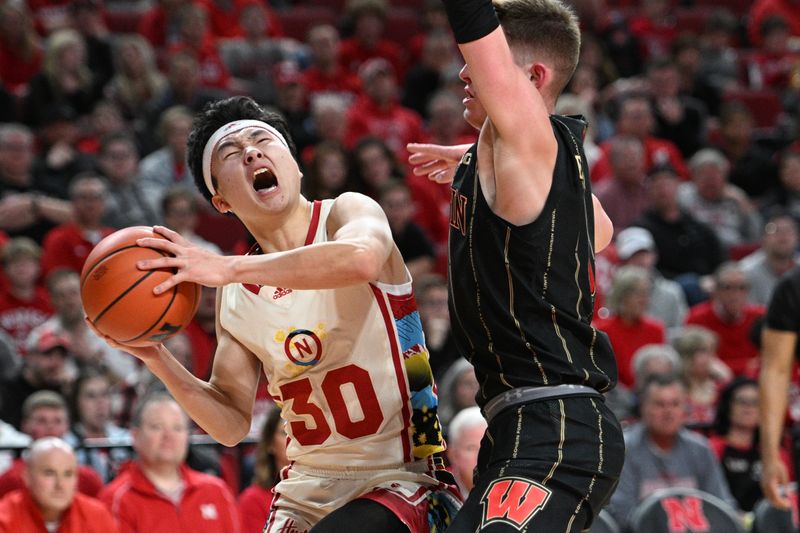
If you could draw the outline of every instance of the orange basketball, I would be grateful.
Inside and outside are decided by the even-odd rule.
[[[168,255],[163,251],[137,246],[136,239],[147,237],[164,238],[149,227],[135,226],[119,230],[100,241],[88,256],[81,274],[81,295],[85,312],[88,318],[100,332],[121,343],[132,346],[145,346],[158,344],[186,327],[196,312],[200,297],[200,286],[194,283],[184,282],[159,295],[153,294],[153,288],[172,276],[174,269],[138,270],[135,262],[145,259],[152,259]]]

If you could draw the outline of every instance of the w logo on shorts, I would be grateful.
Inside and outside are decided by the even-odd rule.
[[[487,489],[481,501],[483,508],[482,528],[493,522],[502,522],[521,530],[534,515],[546,506],[552,492],[540,484],[521,478],[509,477],[495,480]]]

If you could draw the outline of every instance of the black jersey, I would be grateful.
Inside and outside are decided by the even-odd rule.
[[[582,139],[585,122],[570,117],[552,116],[550,121],[559,146],[551,188],[540,217],[525,226],[514,226],[492,212],[483,195],[477,173],[477,144],[465,154],[457,171],[452,187],[449,251],[450,308],[452,328],[460,351],[473,364],[481,387],[477,399],[480,406],[498,394],[513,387],[570,384],[584,384],[603,392],[613,388],[617,378],[616,362],[607,335],[591,326],[594,299],[593,206]]]

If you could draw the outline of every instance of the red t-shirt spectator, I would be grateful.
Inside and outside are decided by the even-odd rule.
[[[345,143],[352,149],[361,138],[372,136],[382,139],[393,152],[398,161],[403,163],[407,161],[408,155],[406,145],[411,142],[417,142],[423,138],[424,132],[422,119],[417,113],[396,103],[391,104],[388,108],[380,108],[369,98],[362,95],[348,111],[348,128],[345,138]]]
[[[243,532],[256,532],[262,530],[267,520],[270,508],[274,495],[271,489],[265,489],[255,483],[242,492],[238,500],[238,508]]]
[[[643,140],[645,152],[645,171],[649,172],[654,165],[669,163],[681,178],[688,179],[689,175],[688,169],[678,148],[670,141],[650,136]],[[610,155],[612,139],[609,139],[600,144],[601,156],[592,167],[590,173],[592,182],[597,183],[608,178],[613,175],[610,163]]]
[[[0,497],[17,490],[25,487],[24,478],[25,465],[24,460],[20,458],[15,460],[11,467],[0,477]],[[77,491],[85,495],[92,497],[97,497],[103,487],[103,483],[100,477],[95,470],[90,467],[83,465],[78,465],[78,480]]]
[[[205,87],[209,87],[223,89],[227,89],[230,82],[230,75],[220,56],[212,36],[207,34],[204,39],[203,43],[199,49],[195,49],[179,42],[169,47],[169,55],[181,52],[188,53],[194,55],[198,62],[198,66],[200,73],[200,84]]]
[[[70,507],[62,514],[56,533],[115,533],[119,530],[114,520],[107,508],[100,502],[92,498],[76,493]],[[11,493],[0,501],[0,533],[40,533],[48,531],[39,508],[35,503],[27,490],[21,490]]]
[[[80,273],[87,257],[96,243],[101,239],[112,233],[115,229],[108,227],[104,227],[99,230],[96,241],[88,240],[81,229],[72,222],[55,227],[47,233],[43,241],[41,262],[43,275],[45,276],[54,269],[61,268],[68,268]]]
[[[661,322],[652,318],[644,317],[638,322],[627,324],[617,315],[613,315],[607,318],[595,320],[594,326],[607,333],[613,347],[618,369],[618,381],[630,389],[634,384],[634,377],[631,365],[634,353],[640,348],[649,344],[663,344],[665,340],[665,328]]]
[[[322,72],[317,66],[311,66],[303,72],[303,85],[305,86],[308,98],[310,99],[315,95],[321,93],[335,93],[347,95],[354,99],[361,93],[361,83],[357,75],[341,66],[337,66],[333,72],[329,73]]]
[[[278,37],[283,36],[283,32],[279,18],[267,3],[256,0],[234,0],[231,2],[221,2],[232,4],[232,8],[227,10],[219,6],[217,1],[212,0],[200,0],[199,3],[203,5],[207,10],[210,29],[214,36],[220,38],[231,38],[241,36],[243,33],[239,23],[240,14],[243,8],[248,5],[253,3],[257,3],[265,9],[267,14],[267,19],[266,23],[267,34],[272,37]]]
[[[732,323],[722,321],[715,311],[712,301],[706,301],[691,307],[685,323],[699,325],[705,327],[716,333],[719,339],[717,354],[731,369],[736,376],[746,374],[757,361],[759,353],[758,348],[750,341],[750,332],[755,321],[764,314],[764,306],[750,304],[746,306],[742,317],[739,321]]]
[[[795,36],[800,36],[800,3],[796,0],[756,0],[752,6],[748,18],[748,36],[752,45],[756,46],[760,45],[762,41],[760,31],[760,27],[764,20],[772,16],[778,15],[784,18],[787,22],[790,28],[791,34]]]
[[[404,79],[406,68],[402,50],[398,44],[388,40],[379,40],[373,48],[369,49],[364,48],[361,42],[354,38],[341,40],[340,51],[340,61],[343,67],[353,73],[357,73],[361,65],[366,61],[373,58],[384,58],[390,62],[398,75],[398,79]]]
[[[121,533],[134,533],[164,531],[174,532],[237,533],[241,532],[235,500],[224,482],[218,478],[193,470],[184,465],[180,468],[184,486],[180,502],[176,504],[161,493],[144,474],[137,463],[132,462],[122,473],[103,489],[100,498],[110,510],[119,523]]]

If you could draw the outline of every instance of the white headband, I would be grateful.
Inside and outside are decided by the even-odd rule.
[[[231,122],[221,127],[212,134],[204,148],[202,160],[202,167],[203,177],[206,187],[212,195],[216,194],[211,175],[211,164],[212,154],[216,146],[221,140],[225,136],[238,132],[244,129],[253,127],[263,129],[275,136],[282,144],[288,148],[288,143],[281,133],[274,127],[262,121],[256,120],[241,120]]]

